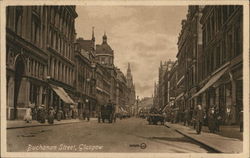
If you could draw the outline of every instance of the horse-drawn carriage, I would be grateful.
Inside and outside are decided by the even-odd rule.
[[[100,113],[98,117],[98,122],[100,123],[102,119],[103,124],[105,121],[106,120],[108,120],[109,123],[115,122],[116,121],[115,114],[115,105],[111,103],[107,103],[107,104],[102,105],[100,111]]]

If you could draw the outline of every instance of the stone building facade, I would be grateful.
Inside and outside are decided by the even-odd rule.
[[[177,56],[179,65],[178,72],[178,79],[177,86],[180,87],[179,90],[176,101],[180,109],[180,113],[183,113],[185,109],[192,111],[194,110],[196,104],[197,104],[196,100],[192,96],[197,92],[198,88],[198,71],[202,71],[198,65],[202,63],[201,62],[200,56],[202,52],[202,33],[200,21],[202,13],[203,6],[189,6],[188,8],[187,19],[182,21],[182,29],[178,41],[178,51]]]
[[[63,118],[71,118],[71,113],[74,107],[76,109],[75,100],[76,102],[75,93],[75,88],[76,84],[75,77],[75,59],[74,44],[76,41],[75,23],[75,19],[78,16],[75,10],[75,6],[55,6],[53,7],[49,6],[43,8],[47,8],[47,19],[48,23],[47,28],[47,39],[44,41],[47,41],[48,64],[48,70],[47,81],[49,85],[47,94],[48,100],[48,106],[53,106],[56,111],[61,108],[64,114]]]
[[[114,66],[114,52],[107,42],[107,36],[105,32],[102,44],[95,44],[94,29],[92,33],[92,39],[88,40],[81,38],[76,39],[75,24],[75,20],[78,16],[75,10],[75,6],[11,6],[6,8],[6,42],[7,96],[7,113],[8,119],[23,119],[23,118],[28,107],[37,108],[43,105],[47,111],[51,107],[55,108],[56,113],[60,108],[63,112],[63,119],[69,119],[76,115],[81,116],[84,110],[89,110],[92,116],[96,116],[96,111],[99,105],[105,104],[110,100],[116,105],[120,104],[124,106],[136,101],[135,100],[135,93],[133,81],[131,72],[126,78],[124,74]]]
[[[201,19],[203,39],[202,72],[200,73],[201,77],[199,84],[200,90],[193,96],[198,98],[199,103],[207,110],[212,106],[218,107],[220,113],[223,118],[223,123],[228,124],[235,124],[239,123],[239,114],[243,107],[243,72],[242,74],[243,66],[243,6],[231,5],[229,6],[205,6]]]
[[[79,116],[85,111],[90,111],[91,116],[95,116],[96,106],[97,103],[96,98],[96,76],[95,71],[96,67],[95,58],[95,42],[94,31],[93,29],[92,35],[92,39],[90,40],[84,40],[83,38],[79,38],[76,40],[75,55],[75,61],[76,65],[75,69],[76,75],[76,94],[77,102],[78,106]]]
[[[77,16],[74,6],[62,6],[58,7],[54,6],[11,6],[6,9],[6,55],[7,79],[7,113],[8,119],[22,119],[26,110],[29,105],[33,105],[38,106],[43,104],[47,107],[50,106],[54,106],[55,97],[51,96],[56,93],[50,85],[51,84],[59,87],[63,86],[66,87],[65,91],[61,93],[69,93],[73,96],[74,84],[74,52],[73,45],[75,36],[74,21]],[[64,100],[69,103],[73,103],[71,98]]]
[[[169,93],[169,97],[174,96],[174,109],[178,109],[177,116],[178,120],[182,120],[184,110],[188,109],[192,117],[193,112],[198,104],[202,105],[202,106],[207,113],[210,107],[214,107],[219,110],[219,113],[222,118],[222,124],[238,124],[240,120],[240,112],[243,108],[243,76],[242,72],[243,68],[243,10],[242,6],[232,5],[226,5],[224,6],[189,6],[188,9],[187,18],[182,21],[182,28],[178,40],[178,46],[177,61],[169,73],[168,77],[164,77],[165,82],[170,82]],[[157,98],[163,95],[161,91],[156,91],[154,99],[154,104],[161,99]],[[159,85],[155,90],[162,86]]]

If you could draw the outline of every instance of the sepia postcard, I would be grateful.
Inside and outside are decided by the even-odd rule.
[[[249,157],[249,22],[249,4],[248,0],[216,1],[186,1],[182,0],[172,1],[143,1],[129,0],[109,1],[53,0],[49,1],[43,0],[38,1],[28,0],[2,0],[1,5],[1,123],[1,157],[7,158],[18,157],[153,157],[176,157],[201,158],[214,157],[245,158]]]

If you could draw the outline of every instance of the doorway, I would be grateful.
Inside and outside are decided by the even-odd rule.
[[[15,78],[14,83],[15,81],[14,88],[14,115],[13,119],[17,119],[18,115],[18,109],[17,111],[18,104],[18,100],[19,92],[21,84],[22,78],[24,74],[25,66],[24,61],[20,58],[22,57],[18,57],[16,61],[15,68]]]

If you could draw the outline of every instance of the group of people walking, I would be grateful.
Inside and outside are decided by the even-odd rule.
[[[26,113],[24,117],[24,121],[28,122],[26,123],[30,123],[33,121],[31,120],[36,120],[41,123],[45,123],[47,118],[49,124],[53,124],[54,122],[55,115],[56,113],[53,107],[50,107],[49,110],[46,110],[44,105],[42,105],[38,107],[29,107],[26,109]],[[57,115],[60,116],[56,118],[59,120],[61,119],[60,114],[63,113],[59,110],[57,113]]]
[[[44,105],[36,106],[35,106],[31,104],[26,110],[25,116],[24,117],[24,121],[27,123],[31,123],[33,119],[41,123],[45,123],[46,121],[47,120],[49,124],[53,124],[55,119],[58,121],[59,121],[64,118],[67,117],[67,114],[63,111],[61,107],[55,110],[51,105],[47,110],[46,107]],[[76,112],[71,112],[74,113]],[[72,116],[73,118],[73,113]]]
[[[212,106],[209,108],[207,113],[203,110],[201,105],[197,105],[196,109],[195,109],[192,111],[190,111],[186,109],[184,112],[184,125],[193,125],[194,129],[196,129],[198,135],[199,133],[200,135],[202,127],[204,124],[205,120],[206,120],[208,127],[209,131],[212,133],[219,132],[220,130],[220,124],[222,120],[222,118],[219,111],[219,108],[215,106]]]

